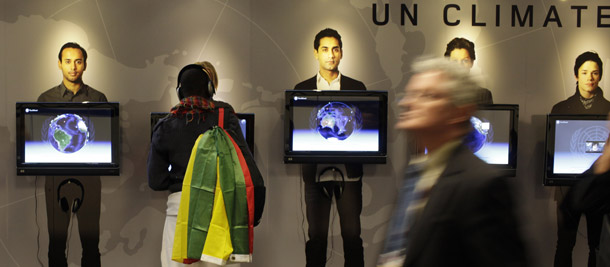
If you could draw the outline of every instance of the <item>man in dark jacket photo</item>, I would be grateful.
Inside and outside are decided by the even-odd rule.
[[[364,267],[364,256],[361,235],[360,216],[362,209],[362,177],[363,173],[361,164],[347,164],[340,166],[324,166],[317,164],[303,164],[302,173],[305,188],[306,215],[308,223],[308,235],[309,239],[306,243],[306,267],[323,267],[326,263],[327,241],[329,226],[329,216],[334,192],[340,192],[340,195],[334,194],[340,221],[345,263],[345,267]],[[319,61],[319,72],[311,78],[297,84],[294,90],[367,90],[362,82],[343,75],[338,68],[343,55],[343,45],[340,34],[334,29],[326,28],[318,33],[314,39],[314,57]],[[331,182],[336,181],[331,189],[327,186],[321,186],[321,182]]]

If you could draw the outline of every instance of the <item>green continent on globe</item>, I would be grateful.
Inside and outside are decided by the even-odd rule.
[[[72,138],[72,137],[63,131],[64,130],[56,129],[53,136],[58,145],[58,148],[60,148],[62,152],[70,143]]]

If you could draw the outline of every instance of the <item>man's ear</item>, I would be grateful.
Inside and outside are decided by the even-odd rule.
[[[62,67],[61,64],[61,60],[58,60],[58,67],[61,71]]]
[[[318,59],[318,53],[317,49],[314,49],[314,56],[316,59],[317,61]]]
[[[85,71],[87,67],[87,63],[85,60],[84,64],[83,71]]]

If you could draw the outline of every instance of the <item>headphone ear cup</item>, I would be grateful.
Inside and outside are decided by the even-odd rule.
[[[333,193],[334,182],[332,181],[327,181],[323,182],[318,182],[321,190],[326,198],[332,199]]]
[[[72,211],[73,213],[77,212],[80,207],[82,202],[81,201],[79,198],[75,198],[73,202]]]
[[[58,203],[61,208],[63,212],[75,212],[79,209],[85,194],[83,186],[81,182],[76,179],[71,178],[65,180],[61,182],[57,189],[57,197]],[[68,203],[68,199],[66,196],[62,196],[62,187],[68,184],[73,184],[80,188],[80,197],[75,197],[72,201],[72,206]]]
[[[176,89],[177,96],[180,101],[182,98],[183,98],[181,92],[181,88],[179,85]]]
[[[316,178],[316,182],[319,188],[326,197],[332,199],[333,195],[338,199],[341,197],[343,191],[344,185],[344,176],[341,170],[340,170],[335,167],[327,167],[318,174]],[[341,179],[340,181],[334,180],[324,181],[320,181],[321,176],[328,172],[328,171],[332,172],[332,176],[340,175]]]
[[[212,82],[213,81],[208,81],[208,92],[211,98],[215,93],[215,88]]]
[[[65,197],[61,197],[63,198],[60,198],[59,204],[63,212],[67,212],[69,210],[69,206],[66,198]]]
[[[342,195],[344,187],[344,181],[340,181],[342,182],[335,182],[334,194],[336,198],[336,199],[340,199]]]

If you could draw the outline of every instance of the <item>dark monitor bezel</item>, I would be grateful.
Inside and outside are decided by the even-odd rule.
[[[607,121],[608,119],[606,114],[547,114],[546,125],[546,130],[545,151],[543,185],[546,186],[569,186],[573,185],[582,179],[582,174],[553,173],[555,151],[556,121],[559,120],[586,120]]]
[[[22,176],[40,175],[49,176],[68,176],[72,175],[79,176],[116,176],[120,175],[120,132],[119,103],[115,102],[88,102],[84,103],[64,102],[16,102],[16,165],[17,175]],[[71,109],[102,109],[111,111],[110,118],[111,127],[110,131],[111,139],[111,163],[25,163],[25,108],[36,109],[45,108],[70,110]]]
[[[515,104],[491,104],[487,105],[483,105],[479,106],[477,111],[480,110],[484,111],[486,110],[495,111],[493,110],[510,111],[509,134],[509,140],[508,163],[506,164],[489,164],[500,170],[504,174],[510,176],[516,176],[517,166],[518,137],[519,111],[519,105]]]
[[[285,90],[284,131],[284,163],[329,163],[334,164],[349,163],[372,164],[385,164],[387,159],[387,131],[388,99],[388,91],[344,90],[326,90],[322,91],[308,90]],[[331,97],[335,97],[339,100],[343,97],[377,97],[380,106],[378,115],[379,127],[379,149],[375,152],[367,152],[361,151],[357,152],[351,151],[295,151],[292,149],[293,119],[293,101],[294,97],[318,97],[316,96]]]

